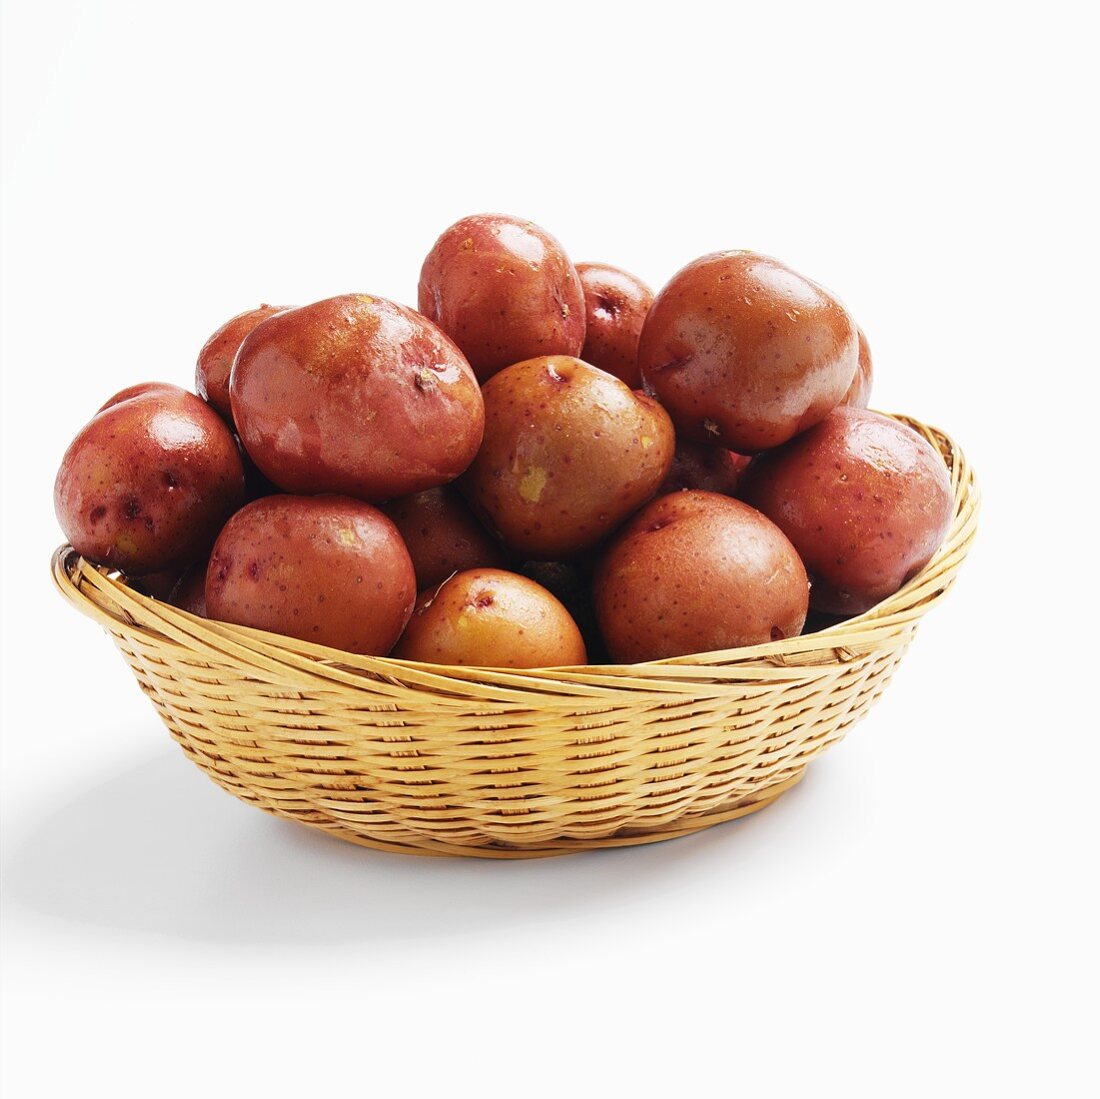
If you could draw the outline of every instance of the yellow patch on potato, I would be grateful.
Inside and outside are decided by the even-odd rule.
[[[540,467],[529,467],[519,479],[517,486],[518,495],[527,503],[538,503],[545,488],[548,478],[547,471]]]

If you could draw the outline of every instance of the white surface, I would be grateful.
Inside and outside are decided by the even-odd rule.
[[[1097,794],[1095,411],[1097,407],[1095,65],[1075,4],[1049,3],[1025,19],[1014,5],[759,5],[751,9],[682,3],[645,15],[624,5],[81,4],[5,4],[3,199],[3,1080],[6,1097],[194,1095],[1095,1095]],[[188,384],[196,349],[223,318],[262,301],[304,302],[355,289],[413,302],[419,262],[439,231],[459,216],[485,209],[522,213],[556,233],[575,258],[615,261],[657,285],[702,251],[746,245],[776,255],[841,292],[866,329],[876,356],[875,405],[935,421],[963,441],[982,479],[986,505],[979,539],[950,600],[929,618],[882,704],[791,793],[763,814],[673,844],[532,863],[428,861],[373,854],[265,817],[216,790],[174,747],[105,636],[52,593],[46,564],[59,539],[50,484],[66,442],[102,399],[127,383],[156,377]]]

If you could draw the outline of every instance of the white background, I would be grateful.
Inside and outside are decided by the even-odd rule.
[[[1097,376],[1096,61],[1080,4],[756,4],[626,4],[34,3],[4,3],[3,370],[3,1080],[8,1098],[85,1095],[97,1083],[110,1095],[602,1095],[1088,1096],[1097,1095],[1097,775],[1096,642]],[[910,412],[955,434],[975,462],[986,497],[980,536],[950,599],[928,619],[892,687],[866,722],[769,811],[676,843],[522,864],[410,859],[363,851],[260,814],[219,792],[176,750],[106,637],[53,594],[46,566],[61,537],[52,514],[51,483],[66,442],[107,395],[138,379],[189,381],[197,348],[225,317],[263,301],[301,303],[353,290],[414,302],[418,266],[438,232],[462,215],[489,209],[529,216],[558,235],[574,258],[617,262],[658,286],[686,261],[714,248],[751,247],[775,255],[840,292],[868,333],[876,358],[875,407]]]

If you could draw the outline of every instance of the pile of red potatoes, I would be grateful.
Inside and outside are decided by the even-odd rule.
[[[423,262],[416,310],[377,296],[353,293],[297,308],[265,305],[233,317],[199,352],[194,394],[169,383],[138,384],[112,397],[81,430],[65,453],[55,484],[55,509],[66,538],[86,559],[119,570],[139,589],[191,612],[354,652],[460,666],[536,667],[651,660],[780,640],[824,622],[862,612],[894,592],[926,564],[945,536],[953,507],[948,472],[938,452],[910,428],[866,408],[872,384],[871,351],[852,317],[832,293],[775,260],[749,251],[716,252],[684,266],[655,297],[641,280],[611,265],[572,263],[558,240],[528,220],[477,214],[446,229]]]

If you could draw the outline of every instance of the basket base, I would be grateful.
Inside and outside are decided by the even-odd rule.
[[[692,815],[638,834],[614,834],[608,837],[589,839],[563,839],[527,846],[488,845],[484,846],[450,844],[425,837],[415,845],[398,844],[367,838],[355,832],[335,826],[301,822],[357,845],[390,853],[436,857],[469,857],[491,859],[521,859],[553,857],[588,850],[639,845],[680,838],[719,824],[752,814],[768,806],[801,781],[805,772],[805,766],[791,777],[775,784],[748,799],[743,798],[729,808],[706,814]]]

